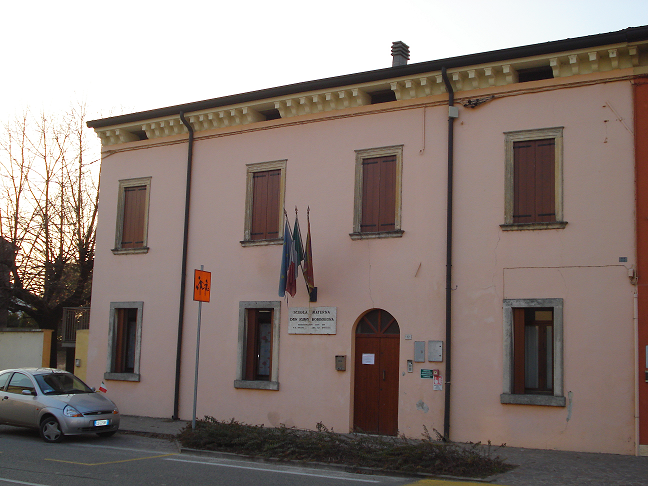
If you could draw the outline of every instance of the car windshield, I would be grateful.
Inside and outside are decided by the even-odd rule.
[[[51,395],[76,394],[83,393],[93,393],[93,390],[75,376],[69,373],[53,373],[49,374],[34,375],[44,395]]]

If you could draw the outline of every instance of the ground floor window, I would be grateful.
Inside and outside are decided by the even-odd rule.
[[[108,342],[107,368],[104,378],[115,380],[139,381],[139,367],[141,343],[141,334],[143,302],[112,302],[110,306],[110,322]]]
[[[563,357],[562,348],[563,318],[562,314],[563,304],[562,299],[506,299],[504,303],[504,379],[501,403],[565,406],[565,399],[563,393]]]
[[[250,388],[274,390],[278,390],[278,366],[280,307],[280,301],[255,301],[253,302],[240,302],[239,309],[239,329],[237,377],[234,384],[236,388]]]

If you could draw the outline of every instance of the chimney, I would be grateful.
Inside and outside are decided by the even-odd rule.
[[[402,66],[406,65],[410,57],[409,52],[409,46],[401,41],[397,41],[392,43],[391,54],[393,56],[393,60],[392,67]]]

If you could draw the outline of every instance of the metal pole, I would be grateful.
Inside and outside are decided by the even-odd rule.
[[[196,422],[197,393],[198,383],[199,356],[200,339],[201,319],[202,305],[202,301],[199,301],[199,303],[197,329],[196,356],[195,371],[194,390],[193,405],[192,426],[192,430],[195,430]],[[200,270],[202,271],[205,267],[201,264]]]

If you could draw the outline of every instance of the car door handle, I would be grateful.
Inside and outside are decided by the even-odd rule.
[[[386,381],[386,370],[383,370],[383,381]]]

